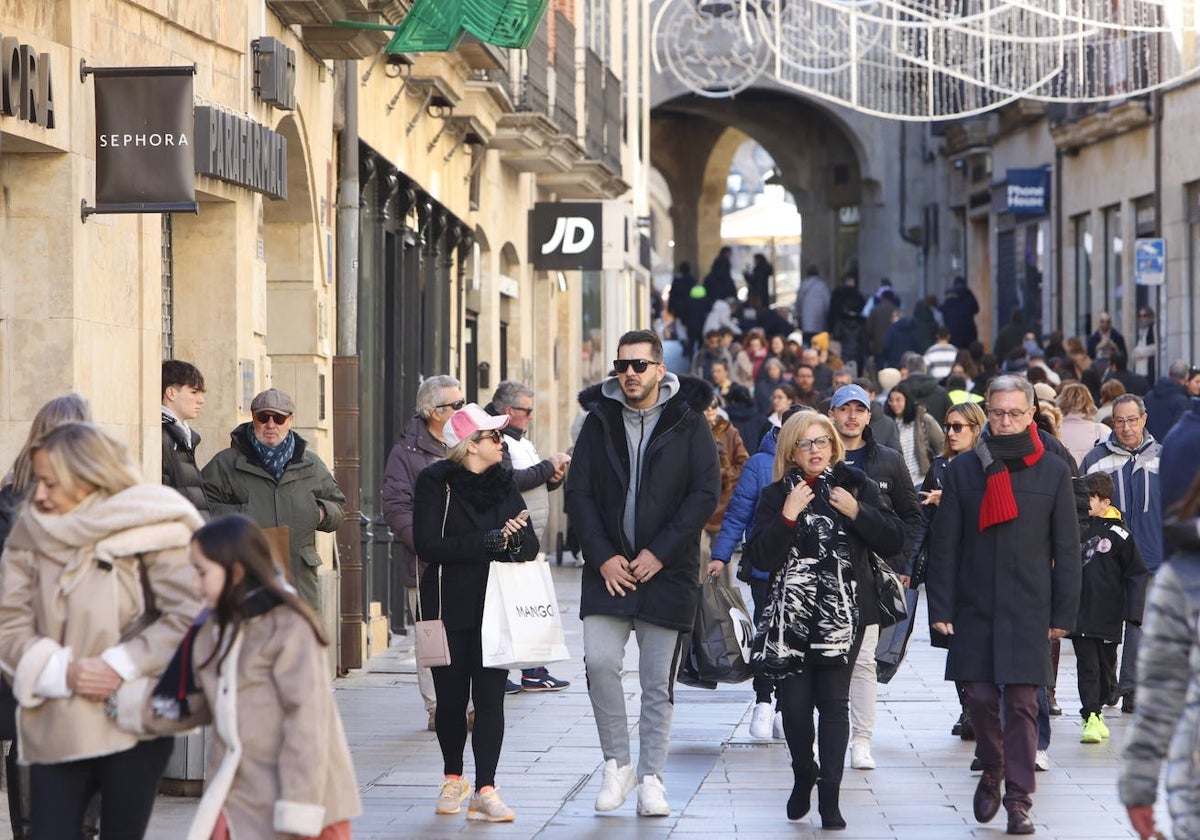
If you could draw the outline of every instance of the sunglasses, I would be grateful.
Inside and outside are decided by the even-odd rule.
[[[644,359],[618,359],[613,361],[613,368],[620,374],[624,374],[632,367],[635,372],[640,374],[645,372],[649,366],[660,364],[652,360]]]
[[[529,407],[511,406],[510,408],[515,411],[519,411],[524,413],[527,416],[531,415],[534,410],[534,407]]]
[[[259,424],[265,425],[272,420],[277,425],[281,426],[289,420],[290,415],[285,415],[264,411],[255,414],[254,417]]]
[[[958,434],[962,432],[966,429],[974,428],[974,424],[966,423],[948,423],[943,425],[943,430],[947,433],[953,433]]]
[[[494,430],[485,433],[481,433],[475,436],[475,440],[481,442],[487,439],[491,439],[493,443],[498,444],[502,443],[502,433],[498,430]]]
[[[464,398],[451,403],[440,404],[434,407],[438,409],[449,407],[456,411],[461,410],[466,404]]]

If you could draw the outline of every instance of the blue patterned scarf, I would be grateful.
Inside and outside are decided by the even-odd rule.
[[[253,447],[263,467],[279,482],[287,465],[293,457],[295,449],[295,435],[290,430],[288,434],[280,445],[272,449],[263,444],[252,432],[249,436]]]

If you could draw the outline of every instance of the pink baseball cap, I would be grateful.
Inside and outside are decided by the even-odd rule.
[[[504,428],[508,423],[510,418],[506,415],[498,416],[490,415],[475,403],[469,403],[453,414],[443,429],[443,437],[447,447],[451,447],[479,432],[495,430]]]

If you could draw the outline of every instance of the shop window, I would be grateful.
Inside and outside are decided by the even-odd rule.
[[[1074,335],[1084,338],[1092,332],[1092,304],[1091,285],[1092,273],[1091,260],[1093,245],[1090,229],[1090,215],[1086,213],[1073,217],[1071,221],[1074,239],[1075,324]]]
[[[1119,324],[1124,292],[1122,274],[1123,241],[1121,211],[1120,204],[1103,209],[1104,245],[1104,310],[1112,315],[1114,323]]]

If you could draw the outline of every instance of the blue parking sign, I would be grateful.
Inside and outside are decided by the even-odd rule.
[[[1138,238],[1135,243],[1135,276],[1137,285],[1162,285],[1165,281],[1166,247],[1164,238]]]

